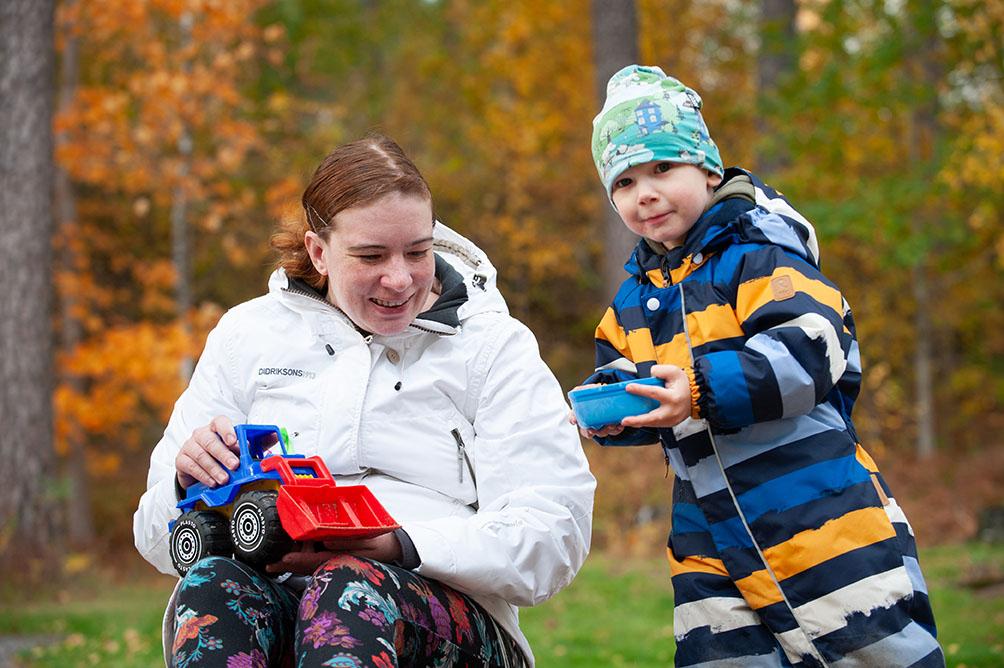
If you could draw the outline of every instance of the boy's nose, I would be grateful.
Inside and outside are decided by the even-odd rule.
[[[637,193],[638,203],[650,203],[659,197],[658,191],[648,182],[643,180],[638,183]]]

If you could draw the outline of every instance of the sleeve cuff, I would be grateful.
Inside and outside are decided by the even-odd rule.
[[[691,399],[691,417],[694,419],[702,419],[699,401],[700,401],[701,395],[694,368],[693,366],[688,366],[683,369],[686,374],[688,379]]]
[[[393,532],[399,543],[402,551],[402,556],[400,560],[393,565],[409,570],[413,570],[421,565],[421,559],[415,546],[413,541],[407,532],[402,528],[398,528]]]

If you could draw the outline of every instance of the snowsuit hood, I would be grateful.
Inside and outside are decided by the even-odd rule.
[[[764,184],[758,177],[740,168],[730,167],[725,172],[722,183],[716,188],[710,206],[686,236],[683,245],[670,249],[653,240],[641,239],[624,268],[631,275],[646,277],[658,286],[678,282],[681,268],[690,268],[695,257],[707,257],[731,245],[745,243],[775,245],[809,262],[815,268],[819,269],[819,250],[815,231],[811,223],[793,208],[784,198]]]

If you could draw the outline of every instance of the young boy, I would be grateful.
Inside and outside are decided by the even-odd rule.
[[[625,268],[630,272],[596,330],[596,371],[586,383],[609,383],[652,376],[665,380],[665,387],[630,386],[630,392],[659,400],[659,408],[588,434],[603,445],[638,445],[660,442],[674,471],[672,529],[667,546],[675,598],[676,665],[944,666],[911,527],[857,436],[850,415],[860,384],[859,355],[851,313],[839,290],[818,270],[818,251],[812,226],[779,194],[744,170],[724,168],[700,113],[701,97],[656,67],[629,66],[610,78],[605,106],[594,121],[592,155],[612,203],[628,228],[642,237]]]

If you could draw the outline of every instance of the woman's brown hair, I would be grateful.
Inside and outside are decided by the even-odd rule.
[[[371,134],[361,139],[341,145],[332,151],[318,166],[302,196],[303,215],[281,222],[271,238],[271,246],[280,254],[276,266],[283,268],[290,279],[301,279],[317,290],[325,291],[328,279],[316,271],[305,248],[304,238],[307,231],[313,231],[327,240],[336,214],[347,209],[370,204],[391,193],[420,196],[431,201],[431,191],[423,176],[397,143],[384,135]]]

